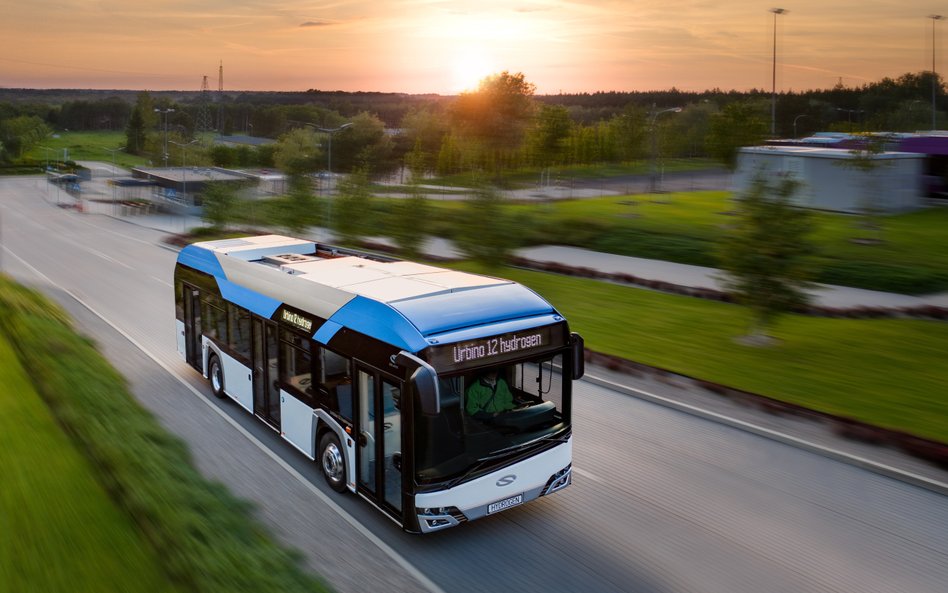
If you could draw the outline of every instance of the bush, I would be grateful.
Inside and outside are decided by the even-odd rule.
[[[714,255],[714,247],[710,242],[692,237],[669,235],[625,229],[620,229],[605,233],[584,246],[596,251],[644,258],[664,260],[687,264],[712,267],[717,265]]]
[[[204,479],[193,466],[185,444],[167,433],[130,395],[124,380],[96,351],[89,340],[77,336],[64,320],[66,315],[36,293],[0,278],[0,330],[8,335],[24,367],[30,369],[38,392],[78,446],[90,459],[107,491],[130,515],[156,551],[172,581],[196,592],[246,592],[325,591],[325,587],[303,571],[295,554],[276,545],[260,524],[250,518],[248,504],[235,498],[223,486]]]
[[[848,286],[872,290],[914,295],[935,293],[948,290],[948,274],[933,269],[871,262],[847,261],[832,260],[823,266],[817,275],[816,281],[821,283]]]

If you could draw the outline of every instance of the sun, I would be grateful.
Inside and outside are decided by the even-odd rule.
[[[467,51],[458,55],[454,61],[452,75],[452,88],[453,92],[459,92],[476,90],[480,82],[486,77],[493,73],[493,67],[489,55],[482,51]]]

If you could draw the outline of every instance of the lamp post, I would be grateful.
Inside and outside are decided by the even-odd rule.
[[[112,190],[113,217],[116,215],[116,207],[115,184],[114,182],[116,173],[116,169],[115,154],[116,152],[125,150],[125,147],[109,148],[102,147],[105,150],[110,152],[112,160],[111,180]]]
[[[776,112],[776,36],[777,16],[788,13],[788,10],[781,8],[773,8],[769,10],[773,13],[773,57],[772,80],[772,108],[771,135],[772,137],[776,135],[776,125],[775,127]]]
[[[168,165],[168,114],[176,111],[172,108],[163,109],[155,108],[154,111],[160,115],[164,115],[164,133],[163,156],[164,166],[167,167]]]
[[[797,136],[797,121],[800,119],[809,116],[806,114],[799,114],[794,118],[793,123],[793,135],[795,139]]]
[[[329,177],[329,191],[333,188],[332,181],[331,156],[332,144],[332,138],[333,134],[347,128],[351,127],[353,123],[345,123],[338,127],[334,128],[325,128],[314,126],[315,130],[328,134],[327,170]]]
[[[341,125],[335,128],[325,128],[317,126],[313,124],[305,124],[318,131],[328,134],[327,169],[328,178],[327,193],[327,230],[331,227],[332,213],[332,197],[333,181],[331,165],[332,135],[335,133],[350,127],[354,124],[349,122]]]
[[[655,111],[655,105],[653,102],[653,113],[650,119],[649,128],[650,132],[651,146],[650,187],[649,193],[658,193],[659,189],[656,164],[657,156],[656,121],[658,116],[662,114],[671,112],[678,113],[682,111],[682,107],[675,107],[666,109],[659,111]]]
[[[182,157],[183,179],[183,190],[182,188],[183,199],[187,200],[187,170],[186,161],[187,147],[198,142],[196,139],[186,143],[179,143],[171,140],[171,143],[182,148]]]
[[[932,14],[928,18],[932,19],[932,127],[932,131],[936,131],[936,98],[937,78],[935,66],[935,22],[944,18],[942,15]]]

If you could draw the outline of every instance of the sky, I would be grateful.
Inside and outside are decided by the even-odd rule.
[[[936,72],[947,65],[948,20],[934,22],[929,15],[948,11],[947,3],[927,0],[439,0],[43,0],[0,0],[0,87],[160,90],[200,90],[204,75],[214,91],[222,62],[224,90],[331,90],[453,94],[474,88],[484,76],[503,71],[522,72],[541,94],[640,90],[771,89],[776,35],[777,91],[829,88],[840,82],[849,87],[932,68],[933,41]],[[772,7],[789,11],[774,18]]]

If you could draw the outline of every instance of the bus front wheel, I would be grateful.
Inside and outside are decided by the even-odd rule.
[[[216,355],[212,355],[209,360],[209,368],[208,375],[212,389],[213,394],[218,398],[224,398],[224,381],[222,368],[219,360]]]
[[[342,450],[337,436],[331,432],[327,432],[321,437],[319,448],[320,453],[319,456],[322,472],[329,486],[337,492],[343,492],[346,488],[346,477],[345,462]]]

